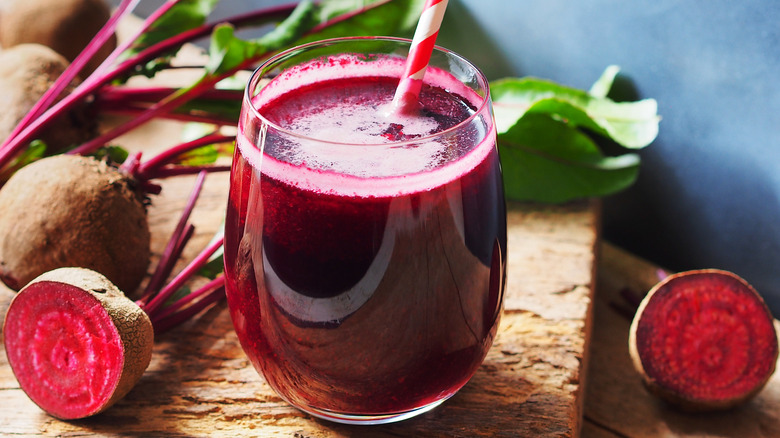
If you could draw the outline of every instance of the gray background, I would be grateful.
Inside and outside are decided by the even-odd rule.
[[[587,0],[451,0],[438,43],[466,56],[484,69],[490,80],[506,76],[537,76],[587,90],[607,65],[618,64],[622,72],[613,95],[616,99],[656,98],[662,118],[658,140],[641,152],[643,164],[636,186],[604,200],[604,236],[609,240],[673,270],[711,267],[731,270],[747,279],[764,295],[776,315],[780,315],[780,285],[777,266],[780,261],[780,76],[780,2],[773,0],[710,1],[654,0]],[[286,1],[243,0],[221,0],[216,16]]]
[[[662,119],[658,140],[641,152],[643,163],[637,184],[626,192],[605,199],[604,232],[607,239],[674,270],[711,267],[732,270],[752,283],[764,296],[777,316],[780,312],[780,110],[780,5],[776,0],[645,1],[591,0],[585,2],[557,0],[521,1],[454,0],[445,43],[484,67],[490,79],[507,75],[532,75],[587,89],[609,63],[620,65],[623,74],[617,97],[657,98]],[[480,30],[470,37],[469,28]]]

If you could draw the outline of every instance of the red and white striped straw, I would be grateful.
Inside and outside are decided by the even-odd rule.
[[[427,0],[417,25],[405,66],[405,70],[394,96],[393,105],[393,110],[409,111],[416,106],[424,75],[429,62],[448,2],[448,0]]]

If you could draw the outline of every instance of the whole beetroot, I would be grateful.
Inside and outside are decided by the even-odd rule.
[[[3,109],[0,113],[0,142],[8,137],[16,126],[67,67],[68,61],[48,47],[37,44],[21,44],[0,52],[0,100],[3,104]],[[73,145],[77,145],[93,137],[96,130],[95,118],[87,114],[87,106],[82,104],[73,107],[56,118],[37,138],[45,142],[50,151],[62,150]],[[66,88],[65,92],[71,91],[73,86]]]
[[[70,62],[82,51],[110,17],[110,10],[106,0],[0,0],[0,43],[3,47],[8,48],[21,44],[31,43],[44,45],[52,49],[64,57]],[[111,52],[116,47],[117,41],[114,35],[87,65],[84,76],[95,69]]]
[[[56,155],[32,163],[18,170],[0,190],[0,278],[6,285],[17,290],[42,273],[61,267],[80,267],[94,270],[104,275],[122,290],[130,293],[138,287],[150,263],[150,234],[143,197],[134,189],[132,180],[104,162],[92,158],[72,155]]]

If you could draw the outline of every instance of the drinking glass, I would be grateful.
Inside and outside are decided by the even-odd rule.
[[[232,320],[244,352],[273,389],[291,405],[320,418],[347,423],[376,424],[408,418],[431,409],[457,392],[477,370],[494,340],[502,308],[506,269],[506,210],[488,82],[476,67],[453,51],[435,49],[419,99],[420,107],[411,113],[394,111],[391,101],[409,50],[409,40],[371,36],[318,41],[285,51],[263,63],[251,76],[244,97],[232,170],[225,233],[225,268],[227,297]]]

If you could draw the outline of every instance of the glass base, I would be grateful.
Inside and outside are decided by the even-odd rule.
[[[339,423],[355,425],[376,425],[397,422],[411,418],[431,410],[443,403],[448,397],[409,411],[387,414],[345,414],[311,408],[304,408],[298,407],[298,409],[318,418]]]

